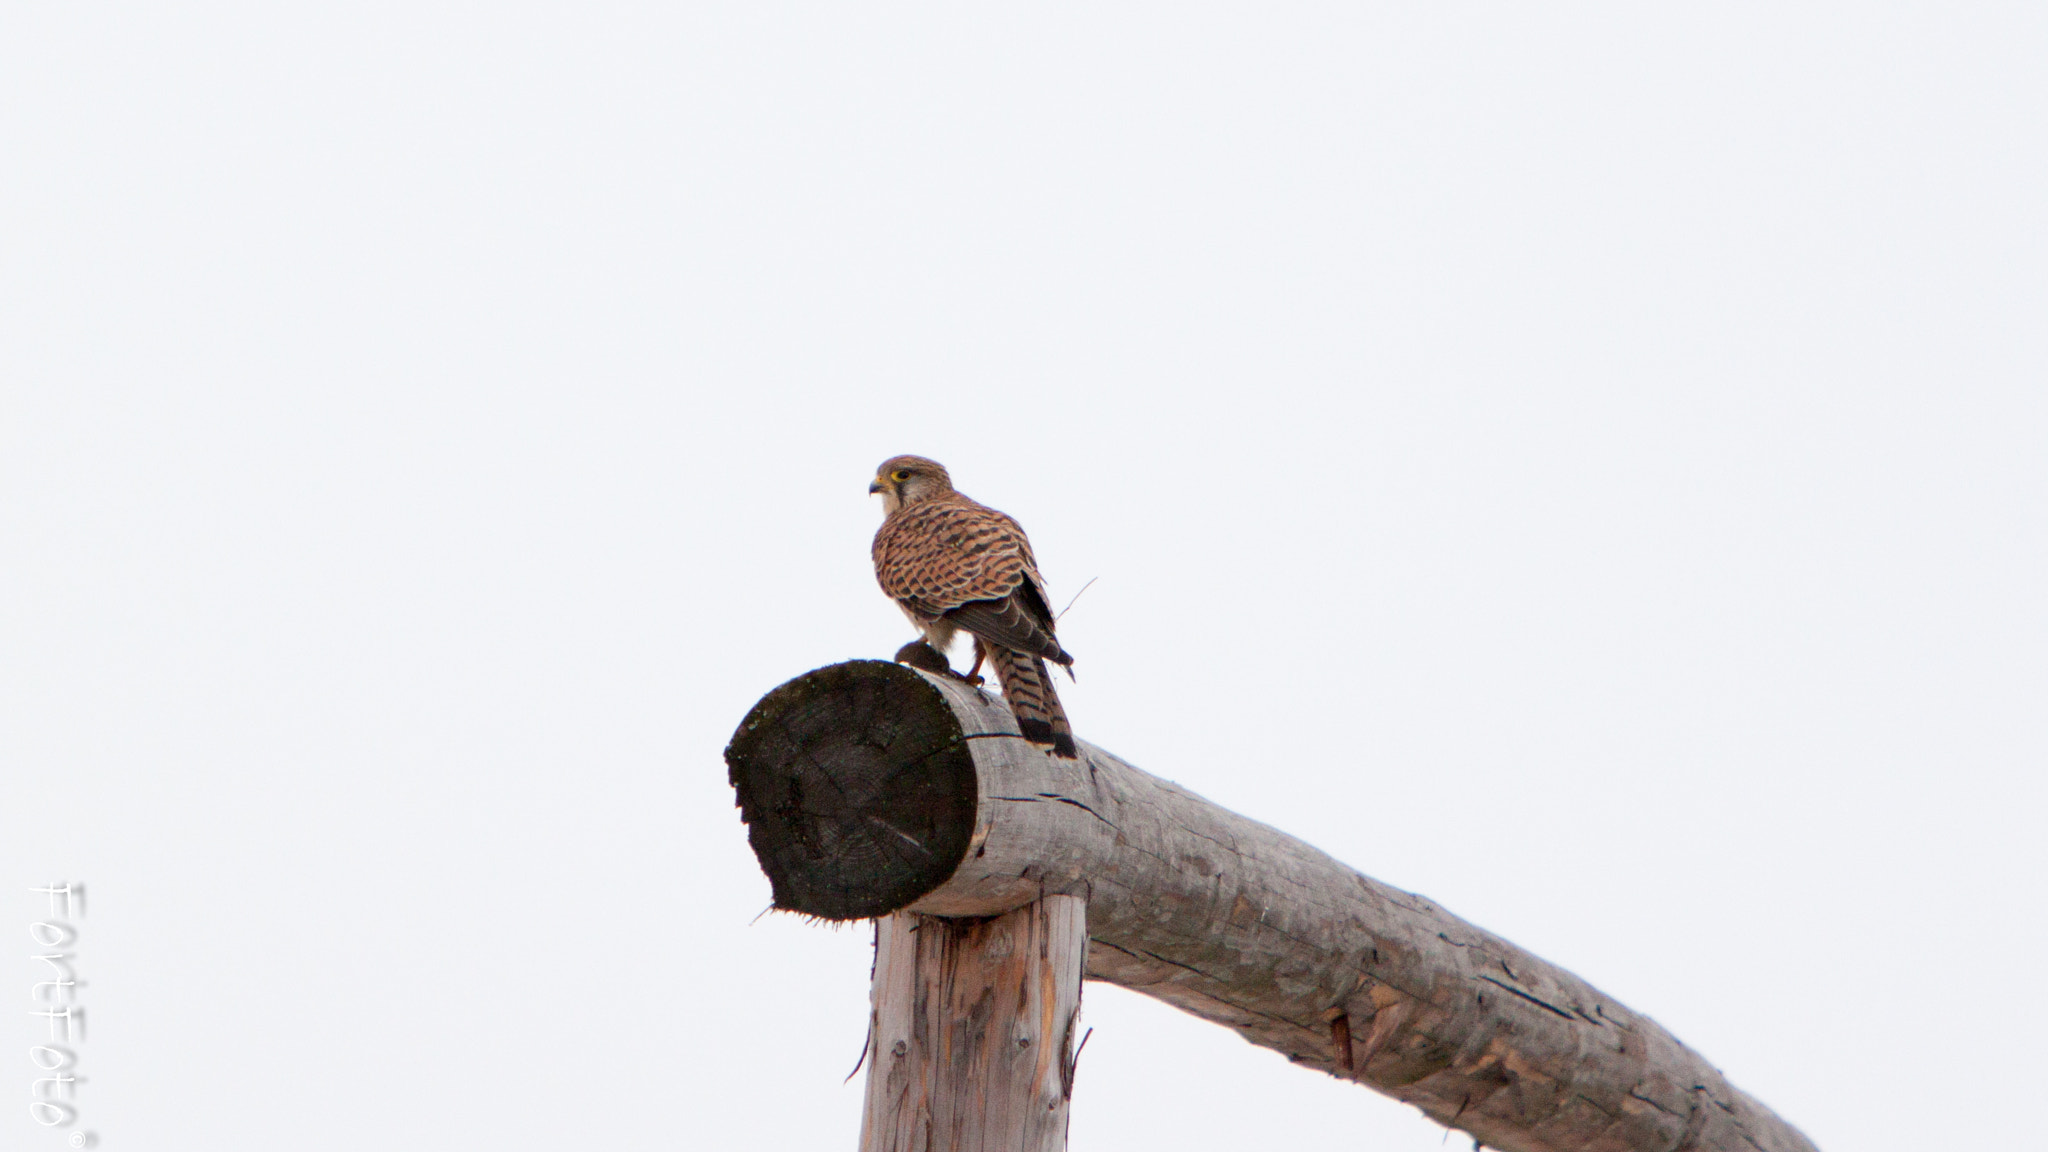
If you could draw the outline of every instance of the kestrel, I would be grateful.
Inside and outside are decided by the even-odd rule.
[[[974,636],[976,656],[970,680],[986,659],[1025,738],[1069,759],[1078,755],[1071,728],[1056,694],[1045,661],[1050,660],[1070,668],[1074,658],[1058,644],[1044,586],[1025,533],[1015,520],[956,491],[945,468],[933,460],[907,455],[884,461],[869,488],[883,497],[885,519],[873,541],[872,554],[878,581],[938,654],[937,670],[947,670],[943,655],[960,629]],[[926,666],[912,644],[897,658]]]

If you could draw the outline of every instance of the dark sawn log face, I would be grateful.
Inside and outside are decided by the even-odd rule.
[[[941,694],[917,674],[883,661],[855,661],[816,670],[780,686],[756,704],[725,751],[730,777],[752,847],[771,882],[775,907],[831,919],[862,919],[901,909],[946,881],[965,854],[975,822],[977,786],[973,760],[954,714]]]

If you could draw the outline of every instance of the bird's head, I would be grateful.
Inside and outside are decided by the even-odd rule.
[[[947,470],[935,461],[917,456],[905,455],[892,458],[881,464],[869,488],[870,494],[881,494],[886,515],[892,514],[902,506],[954,492]]]

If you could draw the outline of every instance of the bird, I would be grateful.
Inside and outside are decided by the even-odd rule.
[[[944,654],[960,630],[974,637],[975,663],[964,679],[973,685],[984,661],[989,664],[1025,739],[1067,759],[1078,755],[1070,723],[1054,689],[1047,660],[1070,670],[1074,659],[1058,642],[1045,588],[1026,534],[1016,520],[957,491],[946,469],[933,459],[901,454],[881,463],[868,490],[882,497],[884,520],[873,539],[872,556],[878,583],[924,636],[898,652],[897,660],[954,676]]]

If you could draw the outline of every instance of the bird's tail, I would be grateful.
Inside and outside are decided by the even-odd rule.
[[[1055,691],[1044,658],[988,643],[983,647],[992,670],[999,680],[1005,700],[1013,713],[1025,738],[1035,744],[1049,745],[1055,755],[1070,758],[1077,757],[1077,749],[1069,722]]]

